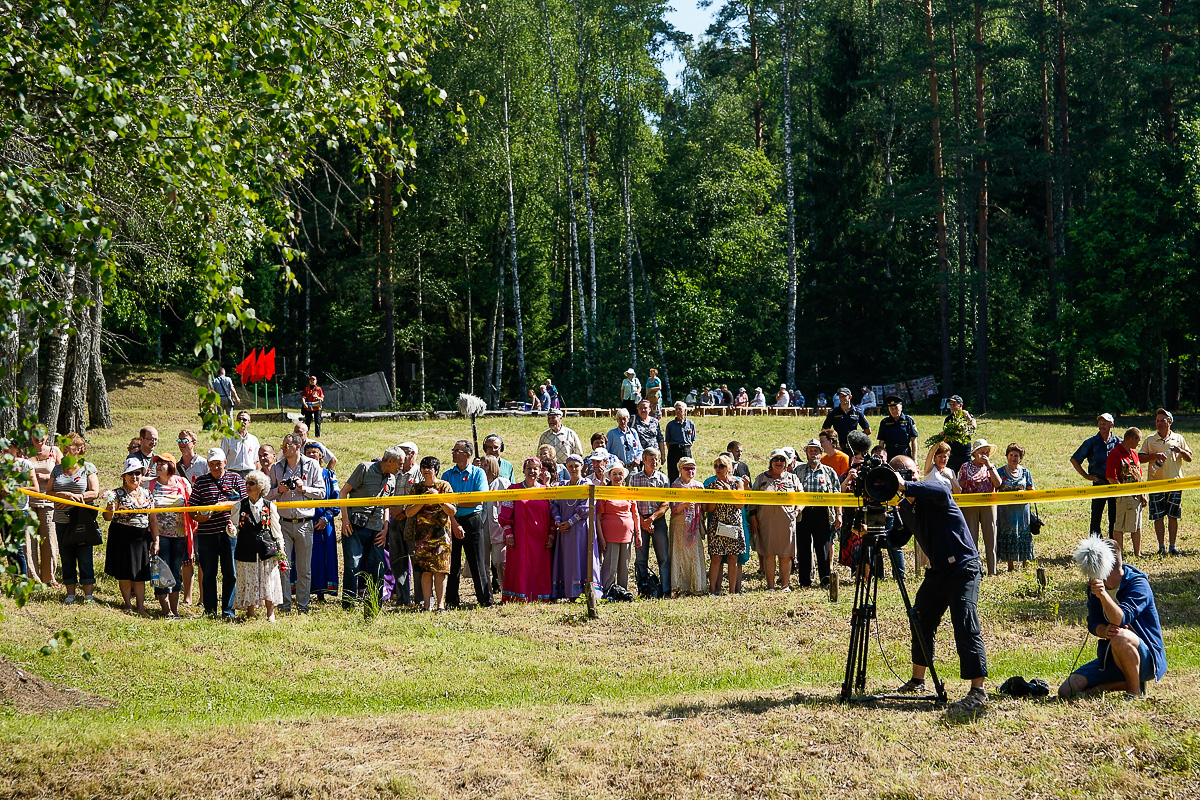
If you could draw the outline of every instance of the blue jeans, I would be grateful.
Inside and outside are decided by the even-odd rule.
[[[18,571],[16,575],[28,577],[29,576],[27,560],[24,547],[14,539],[11,543],[7,542],[4,543],[6,548],[9,562],[16,565]]]
[[[216,579],[218,564],[222,575],[221,606],[223,613],[230,618],[234,616],[233,604],[236,576],[233,556],[235,540],[223,533],[195,535],[194,539],[196,560],[203,574],[203,588],[205,613],[213,615],[217,614],[217,589]]]
[[[902,580],[906,578],[906,569],[903,548],[886,548],[892,567],[894,579]]]
[[[671,576],[670,553],[667,522],[664,516],[654,521],[652,532],[648,535],[642,530],[642,544],[636,548],[635,559],[635,573],[637,584],[640,588],[649,576],[649,554],[651,546],[653,546],[659,571],[659,578],[663,596],[669,598],[671,590],[670,580]],[[639,527],[642,518],[639,513]]]
[[[347,610],[353,607],[357,594],[358,576],[361,574],[375,581],[374,589],[378,601],[382,602],[382,592],[384,576],[384,565],[381,546],[374,544],[379,532],[364,528],[354,527],[351,536],[342,536],[343,566],[342,606]]]
[[[187,545],[186,537],[169,537],[163,536],[158,538],[159,544],[159,556],[168,566],[176,582],[171,588],[154,587],[154,594],[159,597],[180,591],[181,581],[182,563],[186,557]]]

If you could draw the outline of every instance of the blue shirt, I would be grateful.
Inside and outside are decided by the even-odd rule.
[[[694,423],[689,419],[685,418],[681,424],[677,419],[673,419],[666,424],[666,444],[671,445],[690,447],[696,441],[696,429]]]
[[[488,485],[484,471],[476,466],[468,464],[465,468],[460,470],[457,466],[450,468],[443,473],[442,479],[449,484],[453,492],[483,492],[488,490]],[[457,517],[467,516],[482,511],[484,505],[480,503],[472,506],[459,505],[456,512]]]
[[[1116,601],[1124,613],[1120,625],[1137,635],[1150,651],[1153,660],[1156,679],[1161,680],[1167,670],[1165,651],[1160,622],[1153,594],[1147,576],[1139,570],[1124,564],[1122,581],[1116,592]],[[1088,627],[1093,634],[1099,624],[1111,624],[1103,612],[1100,600],[1087,589]],[[1096,657],[1103,662],[1111,643],[1106,639],[1099,639]]]
[[[609,431],[606,438],[606,449],[623,464],[627,465],[635,461],[641,456],[643,449],[640,438],[632,426],[623,431],[618,427]]]
[[[840,405],[830,411],[822,424],[822,428],[831,428],[838,432],[840,444],[845,451],[849,449],[847,438],[849,432],[861,427],[864,432],[870,434],[870,425],[858,407],[851,405],[849,411],[843,411]]]
[[[878,439],[886,445],[888,460],[899,455],[915,456],[910,447],[910,439],[919,437],[915,423],[911,416],[902,413],[898,418],[893,418],[890,414],[880,421],[878,428]]]
[[[914,536],[929,559],[931,572],[946,571],[980,557],[962,512],[952,498],[949,488],[945,484],[908,481],[905,485],[903,500],[897,506],[901,519],[909,532]],[[890,541],[893,546],[901,546],[908,538],[903,536],[903,541]]]
[[[1108,455],[1115,447],[1119,440],[1119,437],[1111,433],[1107,441],[1102,440],[1099,433],[1085,440],[1075,452],[1071,458],[1082,464],[1086,458],[1088,463],[1087,468],[1088,474],[1099,477],[1101,483],[1105,483],[1106,469]]]

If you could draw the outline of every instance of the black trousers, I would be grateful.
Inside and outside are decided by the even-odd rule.
[[[465,553],[470,571],[476,597],[480,606],[487,607],[493,604],[490,576],[490,565],[487,560],[483,537],[487,535],[484,529],[484,516],[482,512],[455,517],[464,532],[463,539],[453,538],[451,564],[445,600],[448,607],[456,607],[460,605],[460,594],[459,594],[462,558]]]
[[[680,458],[692,456],[692,449],[690,445],[667,444],[666,464],[669,481],[673,484],[675,480],[679,477],[679,473],[677,463]]]
[[[1101,523],[1105,506],[1107,505],[1108,526],[1107,530],[1109,538],[1113,536],[1115,516],[1115,498],[1100,498],[1091,500],[1090,535],[1103,538]],[[1108,485],[1107,479],[1092,485]]]
[[[945,569],[929,570],[915,596],[914,609],[930,659],[934,658],[934,637],[944,614],[949,610],[960,666],[960,677],[965,680],[987,677],[986,657],[977,610],[978,595],[983,571],[979,559],[975,558],[962,564]],[[914,629],[912,633],[912,664],[927,667]]]
[[[393,597],[404,605],[423,601],[420,580],[420,572],[413,571],[411,575],[412,579],[410,586],[410,558],[412,554],[413,545],[404,539],[405,520],[393,519],[389,523],[387,544],[389,561],[394,579]]]
[[[321,435],[322,415],[322,409],[318,408],[316,409],[302,408],[302,415],[305,422],[313,432],[313,438],[319,439]]]
[[[815,552],[818,576],[823,584],[830,578],[830,560],[828,546],[832,536],[832,525],[828,518],[828,509],[824,507],[811,507],[803,510],[796,523],[797,552],[795,573],[800,586],[811,586],[813,558]]]

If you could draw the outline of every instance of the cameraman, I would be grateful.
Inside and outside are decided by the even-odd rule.
[[[989,700],[983,685],[987,676],[986,655],[977,613],[977,602],[982,573],[980,558],[961,511],[943,483],[913,481],[918,468],[908,456],[896,456],[889,465],[899,473],[898,493],[903,497],[897,508],[903,525],[889,535],[890,546],[902,548],[913,535],[929,558],[930,566],[915,598],[914,609],[929,657],[934,655],[934,636],[944,614],[949,608],[960,665],[960,677],[970,681],[971,689],[964,699],[952,705],[950,710],[962,714],[975,714],[982,711]],[[923,688],[927,664],[914,632],[912,647],[912,678],[899,688],[900,693],[919,693]]]

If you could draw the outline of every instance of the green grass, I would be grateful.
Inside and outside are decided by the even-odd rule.
[[[0,710],[0,741],[13,755],[0,771],[0,796],[32,796],[41,790],[67,797],[221,794],[232,796],[791,797],[817,790],[855,796],[1086,795],[1187,794],[1200,784],[1197,725],[1200,708],[1200,556],[1196,551],[1196,493],[1186,498],[1181,558],[1134,561],[1151,575],[1164,623],[1171,672],[1146,701],[1123,705],[1105,699],[1065,705],[996,700],[987,717],[964,726],[948,724],[936,711],[889,707],[846,709],[833,703],[844,671],[851,586],[836,605],[819,592],[765,593],[753,578],[749,595],[603,606],[601,620],[588,622],[581,604],[470,610],[435,616],[389,610],[370,623],[327,604],[308,616],[284,616],[278,625],[132,619],[111,605],[65,607],[56,593],[41,593],[22,611],[8,605],[0,625],[0,655],[52,681],[114,699],[111,709],[28,714]],[[1083,587],[1066,558],[1087,529],[1087,503],[1043,505],[1048,530],[1035,543],[1050,584],[1040,592],[1032,569],[985,580],[980,602],[993,688],[1013,673],[1058,683],[1069,670],[1082,642]],[[1092,425],[1015,418],[988,420],[981,433],[994,443],[1022,442],[1039,488],[1078,484],[1067,460]],[[405,438],[446,459],[453,439],[470,435],[469,424],[450,422],[327,424],[324,439],[341,457],[340,474]],[[803,443],[816,429],[814,419],[698,419],[700,464],[738,437],[753,468],[761,468],[774,445]],[[871,643],[871,688],[885,689],[907,675],[908,637],[895,585],[882,583],[878,642]],[[193,421],[186,412],[119,412],[114,432],[90,431],[93,459],[112,486],[123,446],[141,424],[156,423],[164,443]],[[480,427],[506,436],[510,461],[530,452],[543,424],[531,419],[496,419]],[[963,692],[948,624],[938,636],[938,665],[953,697]],[[75,631],[76,647],[45,658],[36,652],[61,627]],[[287,425],[255,423],[259,438],[278,443]],[[607,421],[567,420],[585,438]],[[1196,424],[1184,419],[1178,429],[1200,443]],[[112,604],[116,587],[104,579],[99,595]],[[935,430],[935,419],[917,418],[923,437]]]

